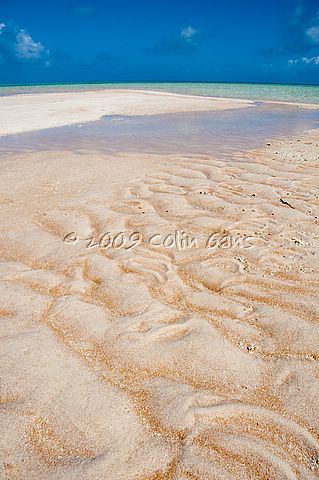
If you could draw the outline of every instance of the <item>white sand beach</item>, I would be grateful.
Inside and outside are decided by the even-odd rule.
[[[25,480],[251,480],[314,480],[319,478],[319,381],[318,266],[319,130],[312,130],[291,138],[271,140],[256,150],[243,152],[239,159],[226,161],[209,155],[155,155],[137,152],[109,155],[96,151],[82,154],[64,150],[9,155],[1,157],[0,266],[1,478]],[[104,92],[24,95],[0,99],[0,135],[90,121],[112,114],[149,114],[251,107],[254,103],[139,92]]]
[[[125,90],[113,90],[58,93],[47,93],[9,96],[0,98],[0,135],[11,134],[97,120],[104,115],[148,115],[180,112],[203,111],[214,111],[252,106],[254,102],[247,100],[191,96],[161,92]]]

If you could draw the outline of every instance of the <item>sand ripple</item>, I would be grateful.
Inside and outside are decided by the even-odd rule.
[[[3,228],[0,240],[1,258],[1,358],[3,379],[0,398],[3,430],[1,445],[4,478],[71,479],[199,480],[204,479],[315,479],[319,477],[318,396],[319,325],[318,320],[318,133],[311,133],[290,142],[278,142],[228,162],[205,156],[167,156],[127,155],[117,159],[79,156],[60,152],[11,158],[4,165],[5,182],[1,191]],[[97,243],[104,232],[136,234],[132,248],[114,248]],[[118,160],[118,165],[147,165],[116,180],[111,165]],[[175,232],[196,239],[188,247],[175,237]],[[62,241],[71,232],[78,237],[78,241]],[[33,170],[37,185],[24,177]],[[206,243],[213,233],[217,240],[213,247]],[[54,175],[50,170],[53,160],[60,168]],[[173,245],[165,244],[166,235],[173,235]]]

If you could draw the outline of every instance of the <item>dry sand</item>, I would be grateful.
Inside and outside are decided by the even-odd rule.
[[[61,151],[9,156],[1,160],[0,305],[1,404],[0,477],[5,479],[68,480],[209,480],[290,479],[310,480],[319,479],[319,420],[318,235],[319,131],[313,131],[291,140],[277,141],[228,162],[205,156],[121,154],[109,156],[93,152],[89,155]],[[124,232],[125,247],[107,247],[108,233]],[[166,236],[179,231],[177,242],[170,246]],[[183,232],[193,239],[186,248],[181,239]],[[205,245],[212,232],[216,241]]]
[[[166,113],[201,111],[215,111],[253,106],[254,102],[247,100],[242,100],[182,95],[163,92],[124,90],[113,90],[76,92],[29,94],[0,97],[0,135],[4,135],[61,126],[70,124],[81,123],[100,119],[104,115],[146,115]]]

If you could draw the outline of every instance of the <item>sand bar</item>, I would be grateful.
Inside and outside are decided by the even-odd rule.
[[[71,124],[82,123],[100,119],[104,115],[146,115],[170,113],[200,111],[215,111],[229,109],[250,107],[254,105],[254,101],[182,95],[162,92],[123,90],[102,90],[100,91],[46,93],[0,97],[0,135],[4,135],[55,127]]]

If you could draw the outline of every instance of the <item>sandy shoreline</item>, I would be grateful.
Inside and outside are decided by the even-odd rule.
[[[216,111],[253,106],[254,102],[247,100],[220,99],[208,97],[191,96],[161,92],[121,90],[107,90],[101,91],[46,93],[0,97],[0,135],[5,135],[86,122],[97,120],[104,115],[146,115],[170,113],[204,111]]]
[[[26,153],[1,159],[0,305],[1,407],[1,453],[4,478],[46,480],[133,480],[178,479],[185,480],[318,479],[319,472],[318,391],[319,328],[318,323],[318,231],[319,129],[288,139],[270,141],[260,149],[243,153],[234,162],[203,155],[173,155],[77,153],[65,151]],[[147,109],[134,94],[127,109]],[[196,241],[183,243],[183,231]],[[160,97],[149,94],[157,108]],[[116,244],[122,233],[126,244]],[[165,102],[162,109],[178,108]],[[188,108],[203,108],[196,102]]]
[[[23,94],[0,97],[0,136],[57,127],[79,123],[84,123],[100,119],[103,115],[148,115],[183,112],[216,111],[241,108],[253,107],[255,102],[250,100],[186,95],[157,91],[129,90],[112,89],[78,92]],[[262,103],[292,106],[309,109],[318,109],[319,105],[276,101],[261,101]]]

